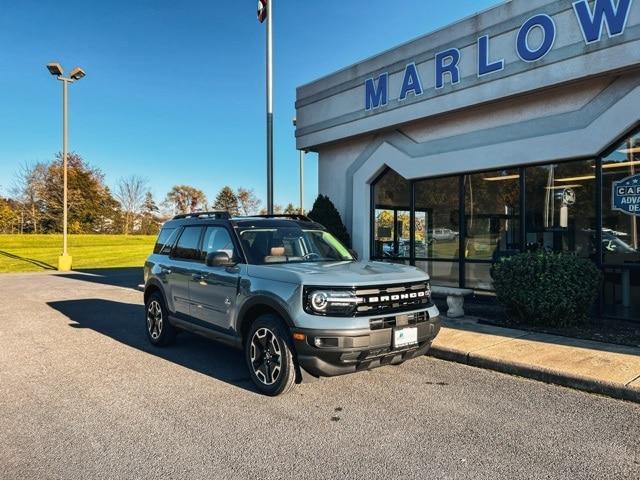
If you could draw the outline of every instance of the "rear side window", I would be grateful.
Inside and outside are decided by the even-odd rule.
[[[202,230],[202,227],[186,227],[183,231],[173,251],[173,258],[185,260],[200,260],[199,249],[199,242]]]
[[[156,243],[153,252],[155,254],[167,254],[170,252],[170,248],[173,243],[175,235],[176,229],[174,228],[163,228],[160,232]]]

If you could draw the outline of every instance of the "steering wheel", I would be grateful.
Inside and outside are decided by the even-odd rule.
[[[317,259],[321,258],[320,254],[313,252],[312,252],[305,254],[303,258],[306,260]]]

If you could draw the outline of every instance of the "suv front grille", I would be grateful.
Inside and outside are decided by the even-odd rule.
[[[379,287],[369,287],[356,290],[355,294],[359,300],[356,312],[356,316],[367,316],[408,311],[419,308],[430,303],[431,290],[428,282],[419,282],[417,283],[394,285]]]
[[[371,319],[369,322],[371,330],[379,330],[391,328],[398,326],[405,326],[398,323],[398,317],[402,316],[401,314],[397,316],[393,316]],[[416,325],[427,322],[431,319],[426,311],[421,312],[417,312],[413,314],[405,315],[404,316],[408,317],[405,321],[407,326]]]

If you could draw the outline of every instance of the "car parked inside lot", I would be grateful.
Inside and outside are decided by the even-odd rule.
[[[207,212],[177,216],[163,226],[153,253],[145,263],[145,317],[148,337],[153,345],[169,345],[179,329],[184,329],[243,349],[252,380],[261,392],[271,395],[284,393],[308,375],[314,377],[339,375],[400,362],[426,353],[440,328],[438,308],[432,303],[429,279],[424,272],[414,267],[378,262],[361,262],[322,226],[303,216],[264,216],[231,218],[227,212]]]
[[[438,241],[450,241],[455,240],[459,237],[459,232],[456,232],[448,228],[437,228],[430,232],[433,240]]]

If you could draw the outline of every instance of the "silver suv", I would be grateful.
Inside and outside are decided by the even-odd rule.
[[[376,262],[361,262],[322,226],[303,216],[265,216],[232,218],[225,212],[208,212],[177,216],[163,226],[152,254],[145,263],[145,316],[148,338],[153,345],[167,345],[173,341],[178,330],[187,330],[243,349],[251,378],[260,391],[269,395],[282,394],[307,377],[334,376],[390,364],[395,365],[426,353],[440,328],[439,311],[431,301],[429,278],[423,271],[410,266]]]

